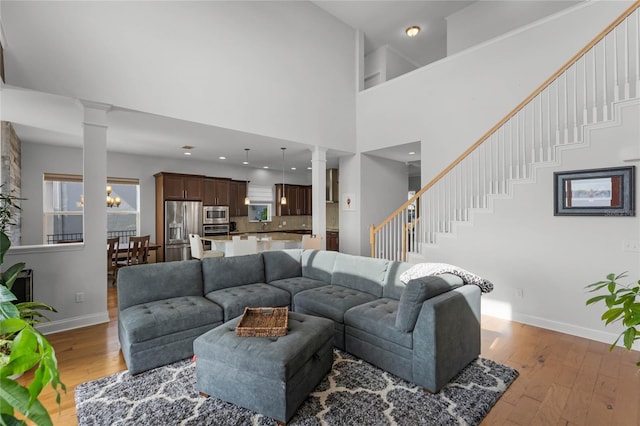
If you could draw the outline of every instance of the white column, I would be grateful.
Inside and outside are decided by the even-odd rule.
[[[326,149],[316,146],[312,150],[312,229],[313,234],[321,235],[323,239],[323,248],[326,248],[326,189]]]
[[[84,142],[83,155],[84,234],[84,241],[87,258],[96,272],[95,277],[104,277],[104,279],[97,280],[106,293],[107,268],[106,257],[107,222],[106,203],[107,159],[107,116],[110,106],[86,101],[82,101],[84,108],[83,135]]]

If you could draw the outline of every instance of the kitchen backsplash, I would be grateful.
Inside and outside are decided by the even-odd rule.
[[[231,217],[231,221],[236,222],[236,232],[281,231],[312,229],[312,216],[273,216],[271,222],[249,222],[246,215],[241,217]],[[335,230],[339,229],[339,211],[337,203],[326,204],[326,227],[330,230]]]
[[[308,229],[312,229],[312,216],[273,216],[271,222],[249,222],[247,216],[243,216],[241,217],[231,217],[231,221],[236,222],[236,231],[241,232],[279,231],[295,230]]]

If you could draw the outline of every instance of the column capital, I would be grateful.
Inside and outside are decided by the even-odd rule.
[[[84,117],[83,124],[88,125],[102,127],[108,127],[107,113],[112,109],[112,105],[92,101],[84,100],[80,100],[83,106],[84,110]]]

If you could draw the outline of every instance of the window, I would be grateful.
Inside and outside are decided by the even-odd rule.
[[[48,244],[71,242],[79,242],[83,240],[83,187],[82,176],[76,175],[44,174],[44,242]],[[120,205],[111,207],[104,203],[107,211],[107,231],[108,237],[120,237],[121,242],[127,242],[129,236],[138,235],[140,217],[139,212],[139,179],[119,178],[107,178],[107,184],[111,189],[111,197],[120,199]],[[107,195],[105,187],[105,201]]]

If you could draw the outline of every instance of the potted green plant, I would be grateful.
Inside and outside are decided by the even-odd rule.
[[[0,425],[18,425],[25,423],[15,417],[16,409],[25,418],[40,426],[52,425],[50,415],[38,399],[42,389],[50,383],[57,395],[56,402],[60,403],[60,390],[66,391],[65,385],[60,381],[55,351],[47,340],[33,325],[47,319],[39,310],[55,311],[51,306],[37,302],[13,303],[17,298],[10,289],[26,264],[20,262],[9,267],[0,274]],[[11,194],[0,194],[0,268],[4,263],[4,258],[12,244],[5,231],[8,225],[12,224],[13,211],[20,207],[15,203],[20,199]],[[22,385],[14,378],[28,371],[35,367],[33,378],[27,387]]]
[[[626,272],[616,275],[612,273],[607,275],[606,280],[596,282],[587,286],[590,292],[596,292],[604,289],[606,293],[591,298],[585,303],[589,305],[597,302],[604,301],[608,309],[602,314],[601,318],[607,325],[616,321],[621,321],[625,328],[620,334],[610,347],[610,351],[615,347],[622,337],[624,347],[630,350],[636,340],[640,340],[640,280],[635,284],[624,285],[619,283],[620,280],[627,277]],[[635,364],[640,367],[640,361]]]

